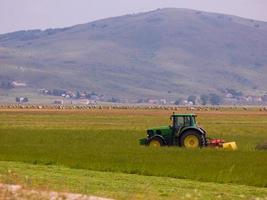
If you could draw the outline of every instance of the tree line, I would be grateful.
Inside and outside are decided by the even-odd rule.
[[[180,98],[175,101],[175,105],[181,105],[185,102],[189,103],[190,102],[194,105],[199,105],[197,104],[204,105],[219,105],[223,103],[223,99],[220,95],[213,93],[209,93],[211,94],[203,94],[199,96],[199,97],[195,95],[191,95],[186,98],[187,99],[181,98]]]

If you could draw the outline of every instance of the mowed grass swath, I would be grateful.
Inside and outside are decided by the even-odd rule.
[[[222,184],[211,182],[204,182],[166,177],[146,176],[114,172],[103,172],[84,169],[76,169],[54,165],[34,165],[26,163],[16,162],[0,161],[0,181],[5,183],[14,184],[14,183],[22,185],[26,188],[31,189],[38,189],[48,191],[64,191],[80,193],[116,199],[132,199],[136,200],[140,199],[153,200],[157,199],[162,200],[166,199],[171,200],[193,199],[214,200],[230,200],[254,199],[265,200],[267,196],[267,188],[263,188],[251,186],[231,184]]]
[[[267,113],[254,111],[220,111],[208,112],[203,111],[198,113],[198,121],[207,131],[211,137],[221,137],[228,141],[236,141],[240,150],[233,152],[229,151],[209,149],[187,150],[176,147],[167,147],[154,149],[143,147],[138,144],[138,139],[145,136],[145,130],[149,127],[168,124],[168,117],[173,111],[147,110],[105,110],[75,111],[68,110],[62,111],[45,110],[35,111],[20,111],[16,110],[10,111],[1,111],[0,116],[0,159],[4,161],[21,161],[35,164],[58,165],[75,168],[146,175],[197,180],[210,182],[229,183],[267,187],[267,153],[263,151],[256,151],[255,146],[267,138]]]

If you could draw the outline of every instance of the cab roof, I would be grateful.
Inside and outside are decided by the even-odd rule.
[[[195,114],[179,114],[173,113],[172,117],[173,116],[191,116],[189,117],[194,116],[198,116]]]

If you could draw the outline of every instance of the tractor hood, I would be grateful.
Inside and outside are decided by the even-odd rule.
[[[169,130],[170,128],[170,126],[168,126],[164,125],[166,126],[161,126],[149,128],[148,130]]]

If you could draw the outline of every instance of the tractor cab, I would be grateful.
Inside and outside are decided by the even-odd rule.
[[[196,122],[196,114],[177,114],[173,113],[170,118],[173,124],[169,126],[163,126],[147,129],[147,138],[140,139],[140,144],[152,146],[183,146],[187,148],[195,148],[205,146],[207,145],[205,134],[207,133],[201,128],[197,127]]]
[[[179,130],[184,128],[185,127],[196,127],[196,115],[192,114],[173,114],[170,118],[172,121],[172,128],[174,132],[174,133],[176,136],[178,132],[179,134]]]

